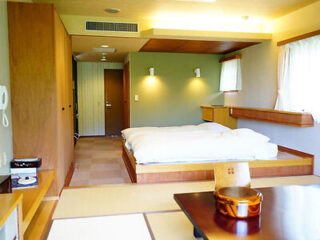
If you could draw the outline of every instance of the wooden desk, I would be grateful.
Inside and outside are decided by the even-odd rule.
[[[29,225],[32,219],[40,205],[53,180],[54,178],[54,171],[48,171],[50,170],[46,171],[40,171],[38,174],[39,181],[39,185],[35,188],[30,188],[18,190],[14,190],[12,194],[22,194],[23,196],[22,204],[23,218],[23,232],[25,232]]]
[[[260,217],[243,220],[226,217],[216,212],[215,203],[213,192],[190,193],[182,194],[174,194],[174,198],[184,212],[200,234],[205,239],[215,239],[219,240],[232,239],[274,239],[272,240],[283,239],[297,240],[304,239],[320,239],[320,185],[300,185],[298,186],[286,186],[270,188],[263,188],[259,189],[263,194],[264,200],[263,200],[261,216]]]

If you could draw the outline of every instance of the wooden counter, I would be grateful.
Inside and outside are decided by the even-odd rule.
[[[53,182],[54,176],[54,171],[48,170],[46,171],[40,171],[38,174],[39,181],[39,185],[35,188],[30,188],[18,190],[13,190],[14,195],[21,194],[23,195],[22,205],[23,217],[23,233],[25,232],[29,225],[32,219],[40,205],[52,182]]]
[[[21,207],[23,196],[23,195],[19,193],[17,194],[13,194],[10,193],[6,194],[0,194],[0,229],[14,210],[16,208],[18,208],[18,219],[22,219],[21,212]],[[18,226],[20,225],[19,229],[20,231],[21,229],[21,222],[19,225],[19,220],[18,222]],[[22,235],[19,230],[19,236],[20,235],[21,237]]]

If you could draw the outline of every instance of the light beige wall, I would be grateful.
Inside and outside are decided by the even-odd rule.
[[[7,5],[6,1],[0,0],[0,67],[0,85],[4,85],[7,87],[10,97],[10,79],[9,58],[8,30],[7,11]],[[7,174],[9,173],[9,160],[11,160],[13,156],[12,145],[11,108],[10,102],[6,111],[10,124],[8,128],[4,128],[2,125],[2,115],[0,114],[1,119],[0,128],[0,170],[0,175]],[[2,164],[3,156],[4,152],[8,161],[5,165]]]
[[[291,13],[274,21],[273,24],[274,39],[277,41],[281,41],[293,37],[320,29],[320,19],[319,15],[320,9],[320,1],[317,2],[301,9]]]
[[[78,100],[79,122],[79,134],[82,136],[105,135],[105,119],[104,96],[104,69],[123,69],[123,63],[110,63],[88,62],[77,62],[78,84]]]
[[[261,107],[272,108],[274,107],[277,95],[277,61],[278,51],[277,42],[313,31],[320,29],[320,19],[319,15],[320,9],[320,1],[291,13],[280,18],[272,22],[273,35],[272,40],[266,41],[260,44],[238,51],[242,56],[242,63],[243,91],[234,95],[230,93],[225,95],[225,105],[234,106]]]
[[[242,56],[243,89],[240,93],[234,94],[225,94],[225,105],[236,106],[270,108],[274,108],[277,95],[277,62],[278,52],[277,41],[280,41],[320,29],[320,0],[318,2],[298,10],[274,21],[272,25],[274,33],[272,40],[239,51]],[[280,145],[315,154],[315,173],[320,176],[320,152],[319,147],[320,143],[319,124],[312,128],[299,128],[239,119],[238,124],[239,127],[244,127],[251,128],[270,137],[272,141]]]

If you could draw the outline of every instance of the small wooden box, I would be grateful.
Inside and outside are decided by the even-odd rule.
[[[236,218],[244,218],[259,216],[261,212],[262,198],[263,200],[262,193],[256,190],[246,187],[227,187],[219,189],[215,194],[216,202],[216,208],[221,214]]]

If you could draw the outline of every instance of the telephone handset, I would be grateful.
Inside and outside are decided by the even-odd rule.
[[[9,122],[6,114],[5,111],[7,108],[9,99],[8,98],[8,92],[6,87],[0,85],[0,111],[2,111],[2,123],[4,127],[8,127],[9,126]]]

